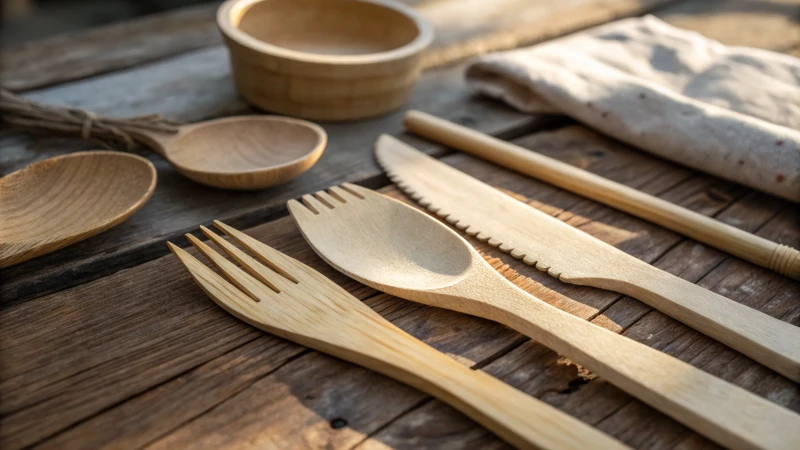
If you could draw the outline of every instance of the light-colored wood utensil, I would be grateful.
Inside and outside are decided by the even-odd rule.
[[[320,126],[303,120],[278,116],[237,116],[181,126],[177,134],[166,134],[139,130],[133,133],[166,159],[183,175],[201,184],[225,189],[242,190],[262,189],[284,183],[298,176],[313,166],[324,151],[328,136]]]
[[[278,116],[242,116],[225,118],[180,126],[159,116],[146,116],[117,119],[100,116],[85,110],[36,103],[0,88],[0,113],[5,127],[34,133],[79,136],[84,139],[95,139],[105,144],[122,145],[129,149],[135,140],[146,144],[165,158],[182,174],[199,183],[218,188],[241,190],[261,189],[289,181],[309,169],[320,157],[327,143],[327,135],[320,126],[303,120]]]
[[[483,425],[509,442],[521,448],[570,449],[602,448],[615,449],[627,447],[597,430],[524,393],[480,371],[471,370],[402,331],[333,282],[307,266],[224,224],[214,221],[217,227],[262,262],[266,267],[242,250],[205,228],[201,228],[204,234],[241,266],[244,270],[216,252],[192,235],[187,235],[192,244],[214,264],[228,281],[184,251],[169,242],[169,247],[186,267],[199,286],[220,306],[230,313],[253,326],[287,339],[377,371],[437,397]]]
[[[150,162],[139,156],[120,152],[92,151],[60,156],[38,162],[0,178],[0,268],[7,267],[56,250],[93,236],[124,221],[144,205],[151,196],[156,186],[156,170]]]
[[[390,136],[382,135],[376,145],[376,157],[391,179],[406,193],[433,212],[466,232],[563,281],[621,292],[650,305],[800,383],[800,328],[721,296],[646,263],[529,205],[525,204]]]
[[[405,117],[405,126],[409,131],[448,146],[471,154],[570,191],[649,221],[750,262],[800,281],[800,252],[794,248],[773,242],[658,198],[516,145],[419,111],[409,111]]]
[[[406,102],[419,75],[422,51],[432,42],[433,34],[432,27],[410,8],[400,3],[380,0],[228,0],[218,10],[217,21],[230,52],[234,78],[239,91],[248,101],[262,109],[317,120],[353,120],[381,114],[396,109]]]
[[[289,211],[297,222],[305,238],[319,255],[335,268],[358,281],[387,293],[422,303],[454,310],[500,322],[536,340],[583,365],[622,389],[704,435],[728,447],[739,449],[794,449],[800,440],[800,415],[713,376],[677,359],[564,312],[519,289],[497,272],[459,235],[435,219],[405,204],[361,187],[347,184],[303,197],[303,204],[293,200],[288,203]]]

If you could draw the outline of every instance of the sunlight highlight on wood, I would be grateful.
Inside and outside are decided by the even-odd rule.
[[[616,291],[640,300],[709,336],[745,354],[795,381],[800,381],[800,328],[731,300],[650,265],[537,209],[518,201],[474,178],[437,160],[386,134],[376,143],[376,156],[388,175],[398,186],[419,203],[458,228],[543,271],[566,282]]]
[[[525,174],[644,219],[731,254],[800,281],[800,251],[765,239],[669,202],[529,150],[434,116],[418,111],[409,111],[405,117],[405,127],[410,131],[437,142],[488,160],[521,173]]]
[[[56,250],[83,240],[102,232],[126,220],[144,205],[153,193],[156,185],[156,171],[154,166],[142,157],[126,153],[102,151],[87,151],[52,158],[38,162],[0,178],[0,268],[7,267]]]
[[[169,242],[169,247],[184,265],[202,290],[225,310],[251,325],[287,339],[377,371],[419,389],[444,401],[519,448],[568,449],[583,450],[587,448],[622,449],[626,446],[584,423],[533,397],[527,395],[479,370],[471,370],[401,330],[332,281],[300,262],[279,252],[220,222],[215,222],[216,226],[237,242],[284,273],[291,274],[295,282],[249,257],[244,257],[231,245],[221,245],[223,250],[244,266],[244,271],[193,236],[189,239],[199,251],[209,258],[224,276],[219,275],[185,251]],[[260,273],[281,290],[280,294],[248,273]],[[222,238],[205,228],[203,232],[215,242],[222,242]]]
[[[378,0],[228,0],[220,8],[216,19],[230,51],[234,79],[241,94],[251,103],[265,110],[317,120],[352,120],[378,115],[398,108],[407,101],[420,74],[422,52],[433,40],[433,30],[417,12],[401,3]]]
[[[702,434],[726,446],[737,449],[792,449],[800,439],[800,415],[647,346],[592,324],[560,310],[519,289],[497,272],[459,235],[432,217],[405,204],[362,187],[344,184],[329,191],[343,195],[346,201],[314,213],[295,199],[288,202],[289,209],[307,241],[324,260],[347,276],[386,293],[433,306],[450,309],[503,323],[579,363],[627,392]],[[312,205],[317,194],[306,198]]]

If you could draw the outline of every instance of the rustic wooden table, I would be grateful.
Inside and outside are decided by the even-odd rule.
[[[371,149],[379,133],[402,134],[401,112],[357,123],[325,124],[330,144],[317,166],[288,185],[251,194],[215,190],[187,181],[155,154],[141,150],[158,167],[159,185],[151,201],[131,219],[110,231],[62,250],[0,272],[0,448],[13,449],[34,445],[50,448],[378,448],[505,448],[504,443],[451,408],[393,380],[253,329],[219,309],[196,286],[164,245],[167,239],[187,247],[183,234],[220,218],[329,275],[400,327],[466,365],[484,370],[638,448],[700,448],[713,444],[562,357],[500,325],[386,296],[347,279],[323,263],[303,240],[284,208],[286,200],[347,180],[402,198],[377,167]],[[653,13],[669,22],[730,44],[753,46],[800,55],[800,2],[794,0],[745,1],[589,0],[554,2],[543,0],[410,1],[436,26],[438,36],[426,59],[426,71],[409,106],[477,128],[776,241],[798,247],[800,235],[796,205],[681,167],[613,141],[566,120],[522,115],[499,104],[470,96],[461,80],[466,56],[533,43],[621,17]],[[249,112],[231,84],[227,55],[212,21],[216,5],[207,5],[1,50],[3,84],[41,101],[82,107],[117,116],[159,113],[185,122]],[[401,136],[444,161],[646,261],[714,291],[800,326],[800,284],[599,204],[458,153],[406,136]],[[481,243],[474,242],[499,271],[528,291],[564,310],[654,347],[796,411],[800,410],[800,387],[639,302],[610,292],[564,284]],[[89,146],[73,141],[0,135],[0,175],[37,160]]]

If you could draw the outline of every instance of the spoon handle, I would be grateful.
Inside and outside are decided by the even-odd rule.
[[[326,352],[397,379],[437,398],[452,406],[518,448],[558,450],[563,449],[628,449],[625,445],[591,426],[507,384],[480,370],[472,370],[450,357],[419,341],[377,316],[375,321],[360,323],[359,331],[370,338],[362,342],[357,352],[335,348],[325,348]]]
[[[483,304],[481,316],[502,323],[540,342],[551,349],[572,359],[625,391],[707,437],[733,449],[750,449],[754,448],[785,449],[795,448],[800,439],[800,415],[650,347],[595,325],[556,308],[525,292],[503,279],[503,283],[484,283],[488,288],[473,289],[473,296],[460,294],[465,304]]]

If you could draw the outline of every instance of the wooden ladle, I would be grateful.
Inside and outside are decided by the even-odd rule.
[[[259,115],[232,117],[179,126],[159,116],[147,116],[119,119],[102,117],[81,109],[37,104],[0,88],[0,114],[5,127],[44,134],[72,135],[100,141],[112,147],[131,147],[137,141],[150,147],[170,162],[180,173],[201,184],[225,189],[246,190],[262,189],[291,180],[309,169],[320,157],[327,143],[326,132],[319,126],[307,121],[287,117]]]
[[[152,163],[139,156],[121,152],[89,151],[60,156],[38,162],[0,178],[0,269],[56,250],[93,236],[124,221],[142,207],[151,196],[156,186],[156,170]]]
[[[257,190],[284,183],[300,175],[314,165],[321,155],[326,145],[327,135],[320,126],[304,120],[278,116],[239,116],[181,126],[176,134],[169,134],[140,130],[132,132],[140,141],[144,142],[170,162],[181,174],[201,184],[219,188],[239,190]]]

